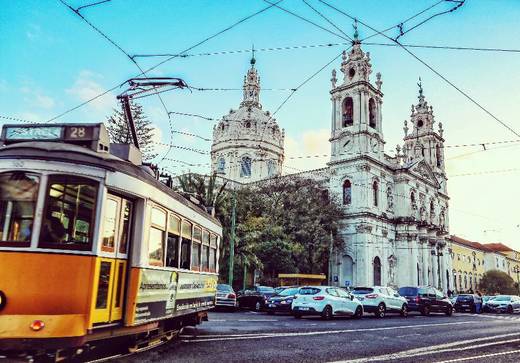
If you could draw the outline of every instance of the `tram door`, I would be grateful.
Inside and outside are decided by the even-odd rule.
[[[97,278],[95,291],[96,291],[93,310],[93,323],[105,323],[116,322],[122,319],[124,302],[127,264],[128,262],[128,250],[130,242],[131,233],[131,226],[133,211],[133,203],[128,199],[111,194],[108,194],[105,204],[101,227],[102,229],[102,242],[101,249],[103,253],[103,257],[97,260],[96,271]]]

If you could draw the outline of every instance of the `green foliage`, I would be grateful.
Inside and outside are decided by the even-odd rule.
[[[153,139],[154,135],[154,129],[151,122],[144,113],[141,105],[134,103],[131,104],[131,109],[134,120],[138,140],[141,151],[143,154],[143,160],[148,161],[154,159],[157,155],[154,151]],[[106,124],[110,137],[112,143],[123,143],[125,144],[132,143],[132,138],[130,129],[122,111],[114,109],[114,113],[109,117],[107,119]]]
[[[518,294],[518,288],[513,279],[509,275],[504,272],[497,270],[491,270],[485,273],[484,273],[478,288],[483,291],[487,294]]]
[[[206,176],[197,174],[189,174],[181,175],[177,177],[179,185],[177,188],[178,191],[186,193],[196,198],[203,206],[212,210],[219,209],[222,204],[225,197],[224,190],[226,186],[226,183],[219,185],[217,183],[217,178],[216,173],[210,176]]]
[[[331,243],[336,250],[343,249],[343,241],[337,235],[339,224],[344,215],[340,204],[334,199],[329,198],[328,193],[319,183],[313,180],[295,177],[282,177],[241,187],[235,191],[218,189],[215,175],[211,178],[195,175],[186,175],[179,178],[180,189],[194,194],[205,205],[216,196],[216,216],[223,225],[223,237],[221,245],[219,269],[221,281],[228,281],[228,271],[232,208],[234,194],[236,199],[236,235],[234,253],[234,286],[242,288],[243,273],[244,265],[249,274],[256,270],[261,272],[261,283],[273,281],[281,273],[327,273]]]

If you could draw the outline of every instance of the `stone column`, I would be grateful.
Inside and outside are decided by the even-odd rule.
[[[423,240],[420,244],[423,254],[423,262],[422,271],[423,279],[422,284],[425,285],[429,285],[430,283],[429,277],[430,259],[430,250],[429,250],[427,242]]]
[[[441,279],[442,285],[441,285],[444,292],[446,293],[448,288],[448,283],[447,279],[449,275],[449,273],[447,277],[446,272],[447,268],[446,259],[448,252],[444,245],[440,250],[443,255],[441,258]]]
[[[418,259],[418,255],[419,251],[418,249],[420,246],[415,238],[410,240],[409,245],[411,249],[411,255],[410,270],[409,268],[411,278],[409,282],[413,287],[416,283],[417,285],[418,275],[417,269]]]
[[[435,245],[429,245],[431,251],[430,252],[432,269],[432,285],[437,288],[439,286],[438,279],[438,257],[436,252]]]

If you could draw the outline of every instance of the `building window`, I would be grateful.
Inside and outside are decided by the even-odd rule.
[[[106,252],[114,252],[117,245],[118,247],[119,253],[126,254],[130,232],[132,209],[132,202],[114,195],[109,194],[106,201],[103,219],[102,240],[101,249]]]
[[[370,98],[369,103],[369,126],[373,128],[376,128],[376,117],[375,102],[373,98]]]
[[[374,206],[378,207],[378,183],[379,182],[375,181],[373,183],[373,200]]]
[[[210,236],[210,240],[209,261],[209,271],[212,272],[216,272],[217,260],[217,251],[218,245],[217,240],[218,242],[218,238],[216,235],[212,234]]]
[[[180,268],[185,269],[189,269],[190,267],[191,252],[192,228],[192,224],[187,221],[182,221],[182,228],[181,232],[182,236],[181,246],[180,263]]]
[[[202,231],[203,230],[199,227],[197,225],[194,229],[193,238],[192,240],[191,269],[197,271],[200,269],[201,253]]]
[[[5,173],[0,175],[0,245],[29,246],[32,234],[32,229],[37,198],[39,187],[39,178],[22,172],[15,172],[13,173]]]
[[[217,172],[223,174],[225,173],[225,161],[224,157],[220,157],[218,160],[217,165]]]
[[[436,148],[436,163],[437,167],[441,167],[442,163],[441,156],[441,152],[440,147],[437,143]]]
[[[350,205],[351,203],[351,194],[352,192],[351,183],[348,179],[344,181],[343,186],[343,204],[346,205]]]
[[[376,286],[380,286],[381,284],[381,263],[380,258],[376,256],[373,261],[373,275],[374,285]]]
[[[410,197],[411,205],[412,209],[416,209],[416,204],[415,193],[412,191],[410,195]]]
[[[353,99],[350,97],[346,97],[343,102],[342,111],[342,123],[343,127],[345,127],[353,125]]]
[[[251,175],[252,160],[251,159],[249,156],[243,156],[241,162],[240,176],[243,177],[250,177]]]
[[[268,177],[271,177],[275,175],[276,171],[276,165],[274,160],[269,160],[268,159],[267,164]]]
[[[208,231],[204,230],[203,233],[202,247],[201,256],[201,271],[206,272],[210,272],[209,268],[210,242],[210,235]]]
[[[166,251],[166,266],[178,268],[179,266],[179,256],[181,228],[181,222],[180,218],[170,213],[169,217],[168,230],[167,244]]]
[[[154,266],[164,266],[164,257],[166,233],[166,220],[167,216],[166,212],[160,209],[153,207],[151,210],[151,225],[149,235],[148,247],[149,265]]]

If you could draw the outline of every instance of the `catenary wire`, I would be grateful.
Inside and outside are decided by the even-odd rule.
[[[214,34],[204,39],[189,47],[175,55],[173,55],[162,61],[147,69],[146,72],[149,72],[157,68],[163,64],[172,60],[193,49],[226,32],[232,29],[242,23],[272,8],[274,4],[265,7],[239,20]],[[67,114],[74,111],[95,100],[109,93],[122,86],[126,81],[124,82],[104,91],[101,93],[57,115],[46,121],[47,122],[51,122],[57,119],[62,117]],[[280,3],[285,0],[280,0],[275,3],[276,4]],[[138,76],[142,75],[142,73],[137,75]]]

